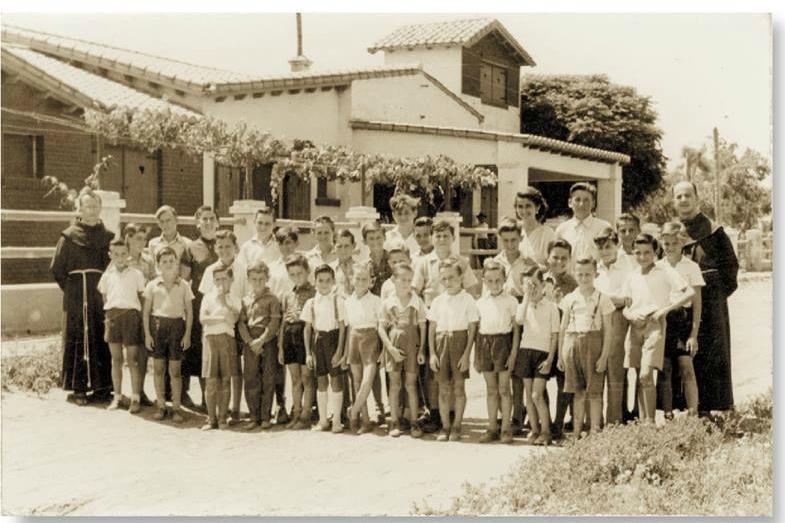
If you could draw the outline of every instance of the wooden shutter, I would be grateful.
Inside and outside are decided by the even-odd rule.
[[[506,106],[507,70],[501,67],[493,66],[492,69],[492,103],[499,105]]]

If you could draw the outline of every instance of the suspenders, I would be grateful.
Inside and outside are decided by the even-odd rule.
[[[598,291],[598,298],[591,316],[591,319],[589,327],[590,328],[589,332],[592,332],[595,323],[596,315],[598,311],[600,300],[602,296]],[[568,312],[570,316],[568,323],[568,327],[575,322],[574,307],[575,302],[572,301]]]

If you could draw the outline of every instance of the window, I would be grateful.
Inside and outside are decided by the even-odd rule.
[[[7,133],[2,134],[2,176],[12,178],[43,178],[43,136]]]
[[[506,107],[507,70],[503,67],[486,62],[482,62],[480,70],[481,74],[480,79],[480,94],[482,102],[488,104],[502,107]]]
[[[329,206],[340,207],[340,198],[337,197],[337,189],[335,181],[329,181],[325,178],[321,177],[317,177],[317,186],[316,205],[325,206]]]

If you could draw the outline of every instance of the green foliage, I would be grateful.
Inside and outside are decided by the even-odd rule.
[[[658,116],[650,99],[637,93],[634,88],[612,84],[605,75],[591,75],[587,76],[561,75],[547,76],[527,75],[522,78],[521,89],[521,129],[523,133],[537,134],[586,146],[609,150],[629,155],[632,163],[623,167],[623,205],[625,209],[640,203],[645,196],[658,188],[665,170],[666,160],[661,148],[662,131],[656,126]]]
[[[688,416],[682,416],[659,427],[637,424],[608,428],[601,433],[559,448],[543,449],[522,459],[506,477],[491,485],[465,485],[463,493],[445,511],[425,505],[415,505],[414,512],[420,514],[461,515],[642,515],[646,514],[669,515],[759,515],[772,514],[773,462],[771,433],[772,397],[770,393],[744,405],[736,412],[715,422]]]
[[[63,352],[61,343],[55,343],[45,348],[28,353],[9,356],[4,356],[2,360],[2,391],[10,391],[19,390],[29,392],[34,392],[40,395],[48,393],[51,388],[60,386],[62,379],[61,375],[63,356]]]

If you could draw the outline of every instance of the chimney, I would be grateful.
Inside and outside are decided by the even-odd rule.
[[[302,30],[301,13],[296,13],[297,37],[297,55],[293,58],[289,60],[290,67],[292,72],[301,72],[309,70],[312,63],[303,53],[302,36]]]

